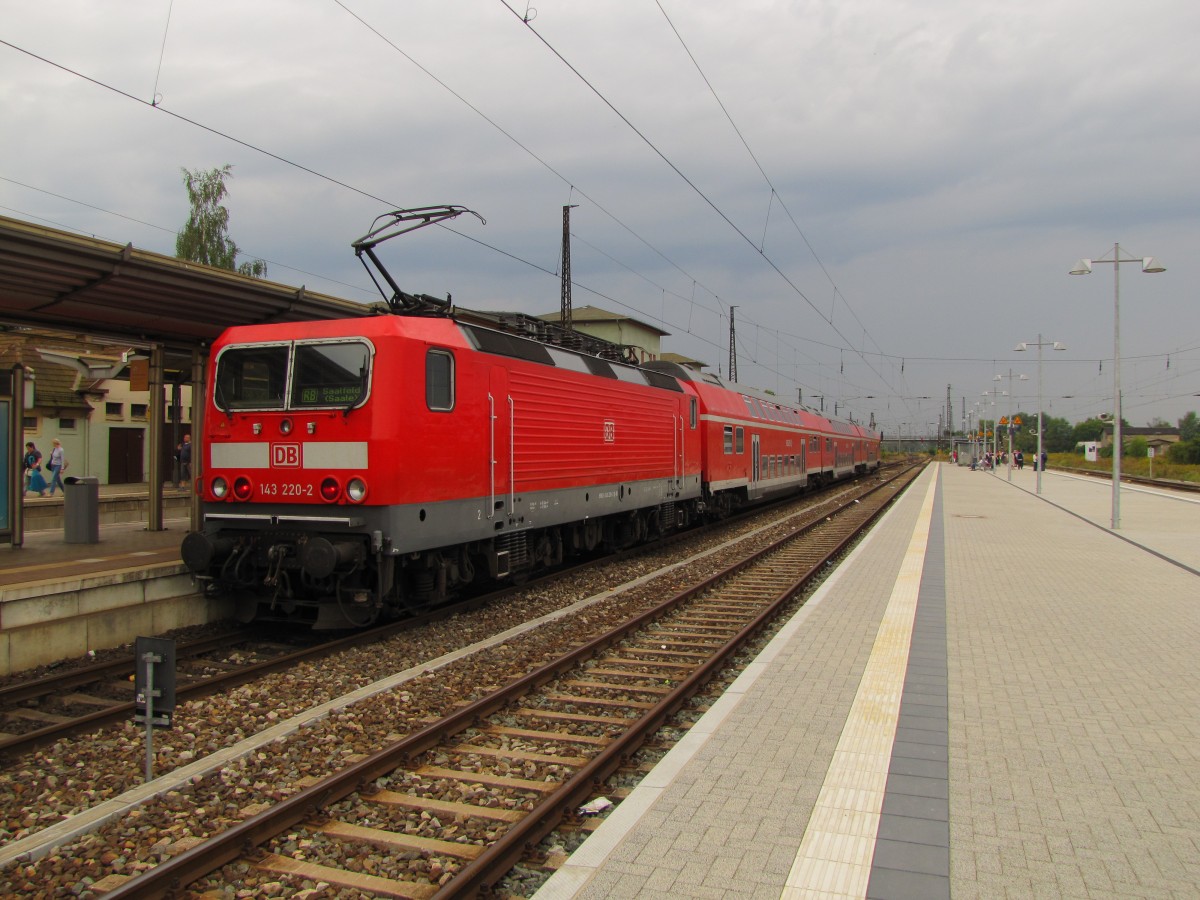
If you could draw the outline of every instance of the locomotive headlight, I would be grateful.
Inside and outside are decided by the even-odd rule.
[[[351,479],[347,485],[346,491],[348,498],[351,502],[358,503],[362,502],[365,497],[367,490],[366,483],[360,478],[356,477]]]
[[[229,490],[229,485],[226,479],[222,476],[218,476],[213,478],[211,485],[211,491],[215,498],[220,499],[225,498]]]
[[[320,488],[321,497],[327,502],[333,502],[337,500],[341,493],[341,488],[337,480],[332,477],[326,477],[322,482]]]
[[[242,501],[248,500],[252,492],[252,486],[248,477],[240,476],[234,480],[233,491],[235,499]]]
[[[293,429],[293,421],[289,418],[285,418],[280,421],[279,426],[280,431],[283,435],[287,435],[291,433]]]

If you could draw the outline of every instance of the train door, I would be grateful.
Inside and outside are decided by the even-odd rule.
[[[751,435],[751,451],[752,463],[751,478],[748,490],[748,494],[751,500],[758,497],[760,493],[761,464],[760,435],[756,433]]]
[[[491,504],[487,519],[503,518],[513,510],[513,434],[515,409],[508,388],[507,371],[500,367],[491,367],[486,412],[489,418],[488,428],[489,440],[488,476]]]

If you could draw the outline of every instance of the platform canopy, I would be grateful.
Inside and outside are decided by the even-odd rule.
[[[182,348],[210,342],[230,325],[287,322],[370,315],[371,306],[172,257],[0,216],[0,322],[130,339]]]

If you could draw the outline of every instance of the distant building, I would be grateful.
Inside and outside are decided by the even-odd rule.
[[[1170,427],[1135,427],[1122,425],[1122,444],[1127,445],[1133,438],[1140,437],[1145,439],[1147,446],[1157,450],[1165,448],[1181,440],[1179,429]],[[1113,428],[1112,424],[1106,424],[1103,429],[1099,442],[1101,447],[1111,447],[1113,443]]]
[[[709,365],[705,362],[698,360],[673,352],[665,352],[660,354],[659,359],[665,362],[671,362],[694,370],[700,372]]]
[[[93,475],[103,483],[137,483],[145,481],[149,470],[147,434],[151,410],[149,390],[131,388],[130,367],[146,363],[128,348],[98,345],[65,336],[21,330],[0,334],[0,366],[9,371],[19,362],[24,368],[24,409],[22,445],[31,440],[46,456],[54,438],[61,441],[72,475]],[[178,392],[179,401],[178,418],[173,403],[165,399],[158,411],[164,426],[164,476],[171,478],[175,435],[190,431],[190,385],[180,384]]]
[[[575,330],[606,340],[615,344],[632,347],[638,359],[642,363],[661,358],[661,337],[670,336],[668,332],[624,314],[610,312],[593,306],[584,306],[571,310],[572,325]],[[558,323],[562,314],[557,311],[537,316],[542,321]]]

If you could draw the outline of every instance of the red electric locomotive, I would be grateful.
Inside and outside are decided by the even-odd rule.
[[[300,619],[321,628],[363,625],[392,612],[427,608],[483,574],[498,579],[559,562],[571,553],[627,546],[689,522],[701,509],[701,445],[697,397],[673,377],[441,317],[383,315],[358,319],[230,328],[214,345],[201,446],[203,529],[186,536],[181,555],[192,572],[215,588],[237,591],[240,616]]]

